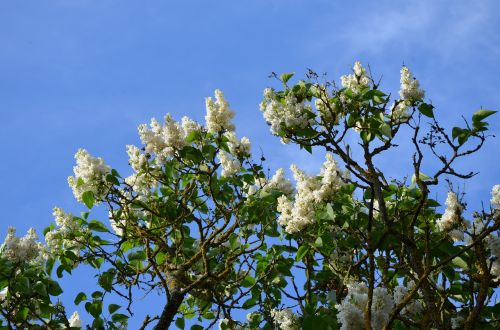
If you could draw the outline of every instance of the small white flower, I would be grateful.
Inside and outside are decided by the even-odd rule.
[[[102,158],[97,157],[93,157],[84,149],[79,149],[75,155],[77,165],[74,168],[74,172],[75,176],[68,177],[68,182],[73,191],[75,198],[80,202],[82,202],[82,196],[86,191],[91,191],[94,195],[96,203],[102,200],[106,194],[110,184],[106,181],[106,177],[111,171],[110,167],[105,164]]]
[[[235,127],[231,122],[234,116],[234,112],[229,108],[229,104],[221,91],[217,89],[215,92],[215,101],[210,97],[206,97],[206,114],[205,119],[208,132],[214,133],[218,133],[224,131],[234,131]]]
[[[494,185],[491,192],[492,197],[491,200],[491,204],[496,208],[500,208],[500,185]]]
[[[401,72],[400,84],[401,82],[399,94],[401,99],[407,101],[420,101],[424,98],[424,94],[425,94],[423,90],[419,88],[419,82],[413,76],[409,69],[405,66],[402,67]]]
[[[218,155],[219,157],[222,168],[221,176],[224,177],[229,177],[237,173],[241,167],[241,163],[236,159],[234,158],[229,154],[224,151],[220,150]]]
[[[74,327],[81,328],[82,326],[82,322],[77,311],[75,311],[72,315],[68,321],[70,326],[70,327]]]
[[[297,317],[291,310],[287,309],[283,309],[279,310],[278,309],[275,309],[271,310],[271,316],[279,327],[279,329],[284,330],[298,330],[299,328],[297,323],[298,319]]]

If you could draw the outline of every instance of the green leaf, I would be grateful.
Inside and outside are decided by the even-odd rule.
[[[294,75],[296,73],[284,73],[280,75],[280,78],[282,82],[286,84]]]
[[[100,232],[109,232],[108,228],[101,222],[97,220],[91,220],[88,225],[88,228],[93,231]]]
[[[184,317],[178,317],[175,322],[175,325],[180,329],[184,329],[185,325],[185,322]]]
[[[303,259],[305,255],[309,252],[309,246],[304,246],[304,245],[299,247],[296,257],[296,261],[299,261]]]
[[[56,281],[50,280],[49,280],[47,284],[47,291],[49,295],[54,296],[58,296],[63,293],[63,291],[60,286]]]
[[[334,220],[335,218],[335,216],[331,203],[327,203],[326,207],[327,215],[329,216],[330,220]]]
[[[198,325],[194,325],[192,326],[191,326],[190,330],[202,330],[205,328],[202,326]]]
[[[129,317],[128,316],[123,314],[117,313],[118,314],[113,314],[112,317],[111,316],[113,322],[122,322],[128,320]]]
[[[35,292],[36,292],[40,295],[44,297],[47,296],[47,292],[46,287],[44,283],[40,281],[38,281],[34,286],[33,288]]]
[[[425,103],[423,103],[419,106],[418,110],[424,115],[430,118],[434,118],[433,109],[434,108],[433,105]]]
[[[74,300],[75,305],[79,305],[80,303],[81,302],[87,300],[87,297],[85,293],[83,292],[79,292],[81,293],[78,293]]]
[[[249,309],[255,306],[256,304],[256,300],[253,298],[251,298],[247,300],[243,303],[243,306],[242,304],[243,309]]]
[[[464,269],[464,270],[468,270],[469,268],[465,260],[460,257],[456,257],[452,260],[452,264],[456,267]]]
[[[82,199],[85,205],[90,209],[92,209],[93,206],[95,201],[94,194],[92,191],[87,191],[82,194]]]
[[[323,245],[323,241],[321,237],[318,237],[315,241],[314,245],[319,248],[321,248]]]
[[[85,308],[87,312],[91,314],[94,318],[98,318],[100,314],[101,316],[102,310],[102,301],[95,301],[91,302],[87,302],[85,305]]]
[[[392,134],[391,127],[386,123],[385,123],[381,125],[379,129],[382,134],[383,135],[389,138],[393,137],[392,136]]]
[[[120,307],[121,309],[121,306],[116,304],[112,304],[108,305],[108,310],[110,314],[112,314],[116,312]]]
[[[254,285],[255,285],[256,281],[257,280],[253,277],[249,275],[242,280],[241,285],[244,287],[250,287]]]
[[[110,174],[109,173],[106,177],[106,181],[113,184],[118,185],[120,184],[117,178],[114,176]]]
[[[472,121],[475,122],[479,122],[488,117],[496,113],[497,111],[482,109],[473,114]]]
[[[129,261],[143,261],[146,259],[146,255],[145,251],[139,250],[140,251],[135,251],[130,253],[128,256]]]

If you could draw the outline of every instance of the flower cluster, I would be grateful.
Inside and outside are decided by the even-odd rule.
[[[295,330],[299,329],[299,327],[297,323],[298,320],[297,315],[294,314],[291,310],[287,309],[283,309],[279,310],[278,309],[275,309],[271,310],[271,317],[273,318],[275,322],[281,330]]]
[[[491,192],[492,197],[491,200],[491,204],[496,208],[500,208],[500,185],[494,185]]]
[[[224,134],[224,135],[228,140],[227,144],[229,149],[229,153],[232,155],[236,156],[238,158],[248,157],[250,154],[251,147],[251,143],[249,139],[246,137],[244,137],[240,140],[237,139],[236,135],[233,131],[229,131]]]
[[[218,155],[222,169],[221,176],[224,177],[228,177],[232,176],[238,172],[241,167],[241,164],[239,160],[233,157],[228,153],[222,150],[218,152]]]
[[[364,310],[367,304],[368,296],[368,288],[365,283],[353,283],[348,285],[348,294],[340,304],[336,305],[338,312],[337,317],[338,321],[342,324],[341,329],[344,330],[351,330],[364,329]],[[386,288],[378,287],[373,290],[372,313],[371,325],[373,329],[378,330],[383,328],[388,322],[390,313],[394,306],[394,300]]]
[[[500,279],[500,237],[491,234],[487,237],[486,242],[487,244],[491,254],[494,258],[492,258],[491,271],[490,271],[492,275],[499,279]]]
[[[7,259],[13,262],[19,263],[22,262],[39,262],[45,257],[45,249],[41,243],[37,241],[38,237],[34,229],[30,228],[24,237],[15,237],[16,229],[13,227],[9,227],[7,236],[3,244],[0,249],[0,254]]]
[[[297,184],[297,191],[293,202],[284,195],[278,198],[278,211],[281,213],[278,220],[280,225],[283,226],[287,233],[294,233],[300,231],[306,226],[314,222],[315,218],[315,206],[331,198],[339,188],[342,182],[338,174],[337,164],[331,155],[327,153],[325,162],[322,167],[319,178],[314,176],[308,176],[296,166],[292,164],[291,169]]]
[[[425,93],[419,86],[419,81],[414,78],[410,70],[404,65],[400,72],[401,73],[400,82],[400,89],[399,93],[401,100],[412,102],[415,101],[421,101],[424,97]]]
[[[366,70],[359,61],[356,61],[353,68],[353,73],[355,74],[345,75],[341,76],[341,83],[343,87],[349,89],[355,93],[359,93],[362,89],[370,86],[370,79],[366,72]]]
[[[461,214],[463,210],[463,207],[459,201],[455,193],[450,191],[447,196],[446,203],[447,208],[441,218],[437,220],[436,224],[438,229],[443,232],[447,232],[450,237],[455,241],[461,240],[464,238],[463,231],[463,227],[466,225],[462,218]]]
[[[206,112],[207,112],[205,117],[207,130],[212,133],[219,133],[223,131],[234,131],[235,127],[231,122],[231,121],[234,116],[234,112],[229,108],[229,104],[221,91],[217,89],[215,92],[215,101],[210,97],[206,97]]]
[[[265,120],[271,127],[271,132],[276,135],[280,135],[282,128],[303,128],[312,122],[307,113],[311,111],[310,106],[303,101],[299,102],[293,92],[289,91],[283,100],[280,100],[275,92],[270,88],[266,88],[264,91],[264,99],[260,105],[260,109],[263,113]],[[282,143],[288,143],[288,139],[282,137]]]
[[[81,328],[82,326],[82,322],[80,318],[79,313],[75,311],[72,315],[68,321],[69,321],[69,326],[73,328]]]
[[[150,128],[145,124],[140,125],[138,128],[139,134],[141,141],[145,146],[145,152],[156,155],[157,162],[160,164],[174,155],[175,151],[180,149],[185,146],[185,133],[181,125],[173,119],[171,115],[167,114],[164,118],[164,125],[162,125],[154,118],[151,119]]]
[[[401,73],[400,82],[400,92],[399,90],[400,99],[392,105],[391,110],[392,116],[397,119],[405,119],[409,117],[408,109],[414,102],[423,100],[425,94],[423,90],[419,88],[419,82],[413,76],[410,70],[404,65],[400,72]]]
[[[423,309],[423,305],[421,301],[417,299],[413,299],[401,310],[400,314],[409,318],[413,318],[417,317],[421,313]],[[402,285],[395,286],[393,295],[394,297],[394,301],[396,305],[402,302],[411,290],[413,290],[415,286],[415,281],[410,281],[406,286]]]
[[[54,253],[60,249],[63,244],[64,246],[64,250],[74,249],[78,250],[81,248],[81,244],[73,238],[76,233],[87,231],[83,228],[82,228],[78,222],[77,222],[72,214],[65,212],[62,208],[55,207],[53,210],[53,215],[58,228],[48,231],[45,235],[45,240],[50,251],[50,253]]]
[[[73,191],[75,198],[80,202],[82,202],[82,196],[85,192],[90,191],[93,193],[97,203],[106,195],[109,185],[106,180],[106,177],[111,171],[110,167],[105,164],[102,158],[97,157],[93,157],[84,149],[79,149],[75,155],[77,165],[74,168],[75,177],[72,176],[68,177],[68,182]]]

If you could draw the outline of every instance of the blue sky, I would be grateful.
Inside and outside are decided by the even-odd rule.
[[[462,124],[460,115],[468,117],[481,106],[496,110],[500,110],[500,3],[494,0],[460,1],[357,1],[351,4],[346,1],[305,0],[199,1],[89,1],[81,0],[25,1],[0,2],[0,154],[2,158],[0,165],[0,206],[3,211],[0,231],[5,233],[8,226],[15,225],[21,233],[33,225],[39,232],[52,221],[52,208],[57,205],[75,213],[85,209],[75,203],[65,178],[72,173],[74,152],[82,146],[124,173],[127,168],[126,144],[139,144],[136,129],[138,125],[169,112],[178,120],[185,114],[202,122],[205,113],[204,98],[213,94],[213,89],[222,88],[236,114],[237,134],[250,137],[255,152],[262,148],[272,169],[295,163],[312,172],[317,171],[323,159],[321,154],[308,155],[291,146],[282,146],[277,138],[271,136],[258,108],[263,88],[274,83],[268,76],[270,72],[296,72],[300,77],[308,68],[328,73],[332,80],[348,72],[356,59],[370,65],[375,76],[383,76],[383,86],[395,93],[398,89],[400,68],[403,63],[410,67],[435,106],[437,115],[449,127]],[[460,168],[477,170],[481,174],[465,184],[470,208],[479,208],[481,200],[487,202],[492,185],[500,183],[497,158],[500,153],[499,138],[489,140],[482,152],[461,163]],[[399,177],[410,172],[409,162],[399,158],[380,159],[380,166],[390,168],[392,176]],[[491,119],[491,133],[500,135],[499,115]]]

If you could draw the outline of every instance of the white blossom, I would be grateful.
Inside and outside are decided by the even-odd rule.
[[[221,176],[224,177],[229,177],[237,173],[241,167],[241,164],[238,159],[233,158],[231,155],[221,150],[218,155],[219,157],[222,168]]]
[[[94,194],[95,199],[97,204],[105,196],[109,187],[109,183],[106,181],[106,177],[111,171],[110,167],[104,163],[103,159],[98,157],[93,157],[84,149],[79,149],[75,155],[76,165],[74,168],[74,172],[75,176],[68,177],[68,182],[73,191],[75,198],[80,202],[82,202],[82,196],[85,192],[90,191]]]
[[[409,101],[400,101],[392,104],[391,109],[391,116],[392,116],[394,120],[404,120],[409,118],[410,116],[409,110],[410,106]]]
[[[407,101],[421,101],[424,97],[424,91],[419,88],[419,82],[413,76],[409,69],[404,65],[400,72],[401,73],[400,84],[400,89],[399,94],[401,99]]]
[[[323,165],[320,174],[320,178],[307,175],[295,165],[290,166],[296,182],[296,191],[293,203],[284,195],[278,199],[278,211],[281,213],[278,219],[280,225],[283,226],[286,232],[291,234],[299,231],[308,225],[314,223],[315,219],[315,207],[332,197],[339,188],[341,184],[341,180],[338,175],[338,171],[336,163],[331,155],[327,153],[325,162]]]
[[[458,225],[461,226],[463,225],[463,220],[462,222],[461,214],[463,210],[463,207],[458,200],[457,195],[453,192],[449,191],[447,196],[446,203],[447,208],[446,208],[445,212],[440,219],[438,219],[436,223],[437,227],[440,231],[449,231]],[[456,234],[453,235],[456,236]]]
[[[181,120],[181,125],[184,132],[185,137],[186,137],[193,132],[200,132],[201,130],[201,125],[197,123],[197,122],[186,116],[183,116]]]
[[[365,69],[358,60],[354,65],[353,70],[354,74],[346,75],[341,76],[341,83],[343,87],[351,90],[355,93],[359,92],[364,88],[370,86],[370,79],[367,74]]]
[[[133,145],[127,145],[127,153],[129,156],[129,163],[135,172],[139,173],[139,172],[143,171],[147,167],[148,161],[147,157],[143,154],[139,148]]]
[[[352,283],[348,285],[348,294],[340,304],[336,305],[338,311],[337,318],[342,325],[341,330],[351,330],[364,329],[364,312],[368,299],[368,289],[365,283]],[[394,300],[387,290],[386,288],[378,287],[373,290],[372,313],[371,325],[373,329],[378,330],[383,328],[388,322],[390,313],[394,306]]]
[[[289,196],[294,193],[294,188],[290,180],[285,177],[284,170],[283,168],[279,168],[275,173],[266,186],[265,185],[266,190],[276,190],[287,196]]]
[[[180,124],[174,120],[170,114],[164,116],[164,124],[162,125],[154,118],[151,119],[150,128],[145,124],[140,125],[138,129],[141,141],[145,146],[145,151],[151,154],[155,154],[159,164],[163,163],[166,159],[170,158],[174,155],[176,150],[182,149],[185,145],[185,140],[184,131]]]
[[[496,208],[500,208],[500,185],[494,185],[491,192],[492,197],[491,200],[491,204]]]
[[[279,329],[284,330],[297,330],[300,328],[299,327],[297,323],[298,320],[297,315],[294,314],[291,310],[287,309],[283,309],[279,310],[278,309],[275,309],[271,310],[271,316],[279,327]]]
[[[490,234],[486,239],[486,242],[490,250],[491,254],[499,259],[500,259],[500,237]]]
[[[229,131],[224,134],[224,135],[228,140],[227,144],[229,149],[229,153],[239,158],[246,157],[250,155],[251,144],[250,140],[246,137],[244,137],[240,140],[238,140],[234,131]]]
[[[14,262],[40,262],[45,256],[45,250],[43,246],[40,242],[37,242],[38,237],[34,228],[30,228],[24,237],[15,237],[16,229],[13,227],[9,227],[7,236],[0,250],[0,254],[7,259]]]
[[[320,171],[321,181],[321,187],[314,192],[316,202],[319,203],[326,200],[330,198],[337,192],[340,187],[342,183],[341,177],[338,175],[339,171],[336,163],[332,155],[333,154],[326,154],[326,161],[324,162]]]
[[[219,320],[218,326],[219,330],[228,329],[229,329],[229,320],[226,318],[222,318],[224,319]]]
[[[79,314],[76,310],[72,315],[68,321],[70,327],[74,327],[81,328],[82,326],[82,322],[80,318]]]
[[[313,123],[313,120],[308,117],[307,111],[311,111],[310,106],[303,101],[299,102],[294,94],[289,90],[284,100],[284,104],[278,100],[277,96],[273,90],[267,87],[264,91],[264,99],[260,105],[260,109],[263,113],[265,120],[271,127],[271,132],[275,135],[279,135],[283,125],[286,128],[305,128],[309,123]],[[282,137],[282,143],[288,143],[288,139]]]
[[[221,91],[217,89],[215,92],[215,101],[210,97],[206,97],[206,116],[205,116],[207,131],[213,133],[218,133],[222,131],[234,131],[235,127],[231,122],[234,116],[234,112],[229,108],[229,104]]]
[[[423,310],[423,306],[421,301],[417,299],[417,294],[413,299],[408,302],[401,312],[401,316],[402,315],[410,318],[418,316]],[[401,303],[405,299],[408,294],[415,286],[414,281],[410,281],[407,285],[399,285],[394,288],[394,294],[393,292],[394,301],[396,305]]]
[[[141,194],[146,195],[150,193],[153,186],[154,186],[155,182],[154,178],[150,176],[145,173],[141,173],[139,174],[133,174],[129,176],[124,180],[126,184],[130,185],[133,191]]]
[[[77,231],[81,228],[79,223],[78,223],[73,219],[73,215],[69,213],[66,213],[62,208],[54,207],[53,211],[53,215],[55,219],[56,224],[59,226],[59,230],[63,235],[67,235],[73,232]]]

